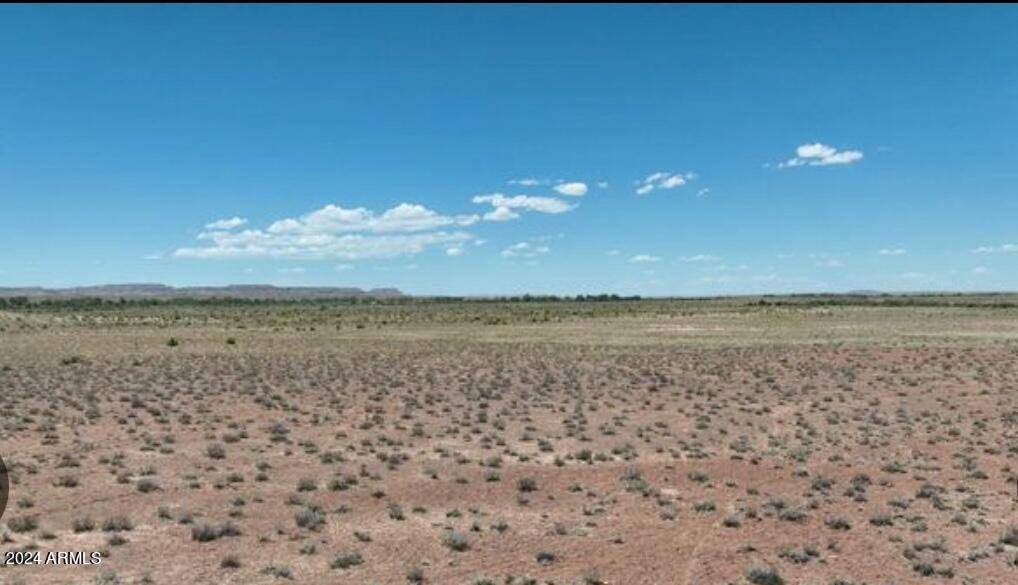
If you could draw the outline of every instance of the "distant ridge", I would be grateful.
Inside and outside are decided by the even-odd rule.
[[[0,298],[25,297],[32,299],[68,299],[72,298],[139,299],[218,298],[228,298],[262,300],[356,298],[401,298],[406,296],[397,288],[379,288],[366,290],[353,287],[284,287],[262,284],[197,287],[176,287],[160,284],[138,283],[134,284],[117,284],[61,288],[25,287],[0,287]]]

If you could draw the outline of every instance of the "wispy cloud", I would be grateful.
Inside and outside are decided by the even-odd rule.
[[[506,182],[510,185],[515,185],[527,187],[539,186],[544,182],[540,180],[535,178],[523,178],[519,179],[512,179]]]
[[[750,266],[746,264],[740,264],[733,266],[725,264],[711,264],[703,268],[704,271],[711,272],[720,272],[745,271],[750,270]]]
[[[718,256],[709,254],[698,254],[694,255],[688,256],[683,256],[678,259],[682,262],[691,263],[709,262],[713,262],[720,261],[722,257]]]
[[[246,219],[234,216],[236,217],[226,219],[222,219],[205,224],[205,229],[216,230],[228,230],[236,228],[247,223]]]
[[[883,248],[878,251],[878,255],[891,256],[898,256],[907,254],[905,248]]]
[[[801,144],[796,150],[796,156],[776,165],[779,168],[788,168],[804,166],[816,166],[847,165],[861,160],[864,155],[860,150],[840,150],[821,143]]]
[[[981,246],[972,250],[973,253],[980,254],[1011,253],[1018,253],[1018,244],[1008,243],[997,246]]]
[[[829,258],[830,259],[825,259],[815,262],[814,266],[821,268],[837,268],[845,266],[840,260]]]
[[[629,262],[634,263],[658,263],[661,259],[660,257],[648,254],[638,254],[633,256],[629,260]]]
[[[696,178],[696,174],[691,172],[681,173],[655,172],[636,182],[636,194],[641,195],[645,195],[650,193],[655,190],[667,190],[677,188],[686,184],[690,181]]]
[[[501,251],[501,256],[508,258],[532,258],[550,253],[550,248],[547,246],[536,246],[527,242],[519,242]]]

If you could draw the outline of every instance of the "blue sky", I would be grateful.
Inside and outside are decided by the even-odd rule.
[[[259,6],[3,6],[0,19],[0,286],[61,286],[116,282],[392,286],[417,294],[560,293],[612,292],[647,295],[850,290],[1018,290],[1018,9],[1012,6],[625,6],[377,7]]]

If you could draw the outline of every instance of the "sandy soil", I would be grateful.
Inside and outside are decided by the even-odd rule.
[[[784,317],[771,314],[666,316],[503,326],[443,325],[367,329],[156,323],[100,326],[8,317],[0,338],[0,451],[12,472],[11,502],[3,519],[1,551],[103,551],[100,566],[0,567],[4,583],[516,583],[708,584],[1018,583],[1018,320],[987,311],[923,312],[888,308],[880,311],[803,311]]]

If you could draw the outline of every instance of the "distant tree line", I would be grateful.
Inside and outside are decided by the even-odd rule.
[[[18,296],[0,297],[0,310],[69,310],[112,309],[128,307],[223,307],[283,306],[302,307],[358,306],[405,307],[442,304],[482,304],[573,303],[615,303],[643,301],[660,303],[677,302],[720,302],[752,307],[822,307],[855,306],[988,308],[1018,308],[1018,294],[1011,293],[837,294],[800,294],[729,297],[721,296],[644,298],[638,295],[606,294],[560,295],[538,295],[528,294],[500,297],[472,297],[454,296],[382,298],[372,297],[343,297],[302,299],[272,298],[211,297],[137,298],[78,297],[63,298]]]
[[[525,294],[517,296],[480,298],[466,297],[410,297],[396,298],[346,297],[303,299],[262,299],[235,297],[118,298],[90,297],[54,298],[50,297],[36,298],[24,296],[0,297],[0,309],[15,309],[30,308],[79,310],[99,308],[177,306],[219,307],[274,306],[313,306],[362,305],[404,306],[439,303],[526,303],[549,302],[616,302],[641,300],[640,295],[626,296],[607,294],[566,296]]]

